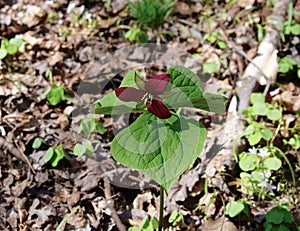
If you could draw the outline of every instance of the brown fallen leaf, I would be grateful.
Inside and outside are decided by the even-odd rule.
[[[203,225],[196,231],[238,231],[238,230],[234,224],[229,220],[223,216],[224,217],[219,217],[218,219],[214,220],[209,220],[205,221],[204,225]]]

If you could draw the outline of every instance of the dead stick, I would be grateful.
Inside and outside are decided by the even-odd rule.
[[[114,202],[111,198],[111,189],[110,184],[107,178],[105,176],[104,183],[104,192],[106,200],[109,201],[108,206],[111,212],[111,215],[115,222],[117,227],[118,227],[119,231],[126,231],[126,227],[125,226],[121,221],[114,207]]]

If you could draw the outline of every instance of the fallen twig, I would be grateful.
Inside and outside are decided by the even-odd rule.
[[[107,178],[105,178],[104,181],[104,191],[105,197],[108,203],[108,206],[111,212],[111,215],[114,220],[119,231],[126,231],[126,227],[125,226],[121,221],[114,207],[114,202],[111,198],[111,189],[110,184]]]

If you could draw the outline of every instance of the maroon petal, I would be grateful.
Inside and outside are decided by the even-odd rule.
[[[170,78],[170,75],[168,74],[162,74],[154,76],[146,82],[145,86],[145,90],[150,93],[154,95],[158,95],[163,93],[167,85]]]
[[[121,100],[127,102],[132,101],[137,102],[141,101],[143,97],[146,93],[144,90],[140,90],[130,87],[121,87],[116,89],[115,88],[116,96]]]
[[[151,103],[149,102],[147,102],[146,106],[148,110],[149,111],[153,114],[160,118],[161,119],[166,119],[172,116],[169,110],[162,102],[162,100],[158,99],[153,99]]]

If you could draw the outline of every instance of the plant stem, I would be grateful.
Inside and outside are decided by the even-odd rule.
[[[158,231],[162,231],[163,224],[163,220],[164,204],[164,190],[162,186],[160,186],[160,209],[159,222],[159,226]]]

